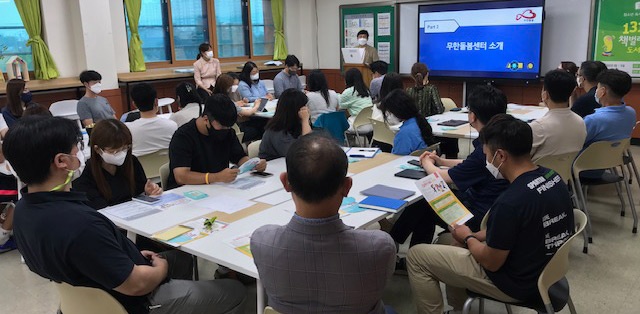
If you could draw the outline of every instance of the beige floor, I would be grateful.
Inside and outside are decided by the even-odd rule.
[[[579,313],[584,314],[598,313],[615,314],[625,314],[640,313],[640,240],[637,235],[631,234],[632,218],[628,208],[626,217],[619,217],[620,204],[613,187],[602,187],[591,190],[589,199],[594,237],[594,243],[590,245],[589,254],[582,254],[582,239],[577,240],[571,253],[571,268],[568,275],[572,297]],[[17,251],[0,254],[0,313],[19,313],[23,314],[38,313],[55,313],[58,306],[58,296],[52,284],[34,274],[21,262]],[[415,313],[407,278],[403,276],[394,276],[387,287],[384,302],[391,305],[400,313]],[[199,266],[202,279],[211,278],[216,265],[202,261]],[[249,292],[246,313],[255,313],[255,287],[249,287]],[[485,313],[506,313],[503,306],[496,303],[487,302]],[[632,187],[637,207],[640,196],[638,183],[634,180]],[[640,163],[640,147],[632,147],[635,158]],[[516,308],[515,313],[535,313],[534,311]],[[567,308],[560,313],[569,313]],[[401,252],[406,251],[406,247],[402,247]]]

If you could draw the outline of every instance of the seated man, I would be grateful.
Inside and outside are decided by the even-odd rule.
[[[458,190],[457,195],[475,216],[468,223],[472,230],[478,231],[482,218],[496,199],[504,190],[509,183],[504,180],[494,178],[486,167],[486,158],[478,139],[473,141],[474,151],[464,160],[442,158],[433,153],[425,153],[420,157],[423,169],[430,174],[436,172],[449,184],[454,183]],[[411,245],[422,243],[431,243],[435,230],[436,224],[446,227],[441,219],[430,209],[428,204],[423,200],[405,209],[392,228],[391,234],[396,242],[403,243],[412,232]],[[470,93],[467,100],[469,112],[468,117],[471,126],[480,132],[484,125],[495,115],[506,112],[507,106],[506,96],[499,90],[493,87],[484,85],[478,87]],[[450,167],[442,170],[437,166]]]
[[[86,127],[91,126],[95,123],[103,119],[116,118],[115,112],[109,103],[107,99],[99,95],[101,93],[102,89],[101,81],[102,77],[98,72],[92,70],[83,71],[79,76],[79,80],[85,86],[85,95],[78,101],[77,108],[77,113],[82,124]]]
[[[576,80],[579,88],[582,88],[586,93],[576,99],[570,99],[571,110],[583,118],[593,113],[596,108],[600,108],[602,106],[594,98],[597,82],[597,77],[599,74],[607,69],[606,65],[599,61],[584,61],[581,65],[578,71]]]
[[[133,103],[140,111],[140,118],[132,122],[125,123],[131,132],[132,138],[132,154],[137,157],[147,155],[168,148],[173,134],[177,129],[177,125],[174,121],[157,116],[158,108],[157,91],[149,83],[140,83],[133,86],[131,90],[131,96]]]
[[[410,283],[419,313],[443,313],[443,303],[440,281],[446,284],[448,304],[456,311],[461,310],[467,296],[465,289],[505,301],[541,302],[537,286],[538,276],[555,253],[570,237],[574,230],[572,202],[567,187],[559,175],[552,170],[536,166],[530,159],[532,137],[530,127],[524,122],[503,113],[493,118],[479,133],[485,154],[487,166],[496,178],[502,176],[510,182],[509,186],[498,198],[491,208],[486,229],[475,233],[467,225],[456,225],[451,227],[456,246],[421,244],[409,249],[407,260]]]
[[[346,177],[348,165],[347,157],[339,146],[331,139],[314,133],[300,137],[290,148],[286,157],[287,172],[279,175],[285,190],[291,192],[297,211],[286,226],[268,225],[258,228],[251,237],[251,251],[270,304],[274,309],[282,313],[386,313],[381,299],[384,288],[393,271],[395,256],[395,244],[388,234],[378,230],[354,230],[342,222],[338,213],[343,197],[347,196],[352,185],[352,178]]]
[[[87,200],[83,192],[70,192],[71,178],[81,165],[78,156],[83,137],[74,121],[63,118],[34,116],[25,118],[9,131],[2,146],[5,155],[20,179],[27,184],[14,213],[14,234],[18,248],[30,270],[47,279],[72,285],[99,288],[109,293],[131,313],[148,313],[150,309],[159,308],[158,313],[207,313],[213,308],[222,312],[236,313],[242,311],[245,290],[240,282],[229,280],[200,281],[176,280],[171,278],[189,278],[192,266],[176,263],[176,251],[158,254],[150,251],[141,251],[105,216],[84,204]]]
[[[389,64],[383,61],[379,60],[370,64],[370,69],[372,72],[372,79],[370,83],[370,95],[374,103],[378,103],[381,101],[380,96],[380,91],[384,78],[388,71]]]
[[[301,82],[297,74],[300,67],[300,63],[298,59],[295,55],[288,55],[285,60],[285,68],[275,76],[273,81],[274,93],[275,98],[280,98],[280,96],[286,89],[293,88],[302,91],[303,87]]]
[[[599,141],[614,141],[629,138],[636,122],[636,114],[634,109],[624,103],[623,98],[630,90],[632,86],[632,79],[626,72],[618,70],[606,70],[597,76],[597,83],[595,94],[596,101],[604,107],[596,109],[593,114],[585,117],[585,122],[587,133],[584,147],[588,146],[592,143]]]
[[[207,99],[201,116],[183,125],[174,133],[169,147],[170,171],[167,190],[185,184],[208,184],[218,182],[233,182],[239,173],[238,169],[229,168],[230,162],[239,166],[249,160],[232,127],[236,123],[237,117],[236,106],[228,96],[220,94],[214,94]],[[261,172],[266,169],[266,161],[262,158],[255,169]]]
[[[546,73],[541,94],[542,100],[550,110],[542,117],[530,123],[533,135],[533,141],[531,155],[534,162],[543,157],[551,155],[557,155],[574,152],[579,152],[582,148],[586,135],[585,121],[568,107],[568,100],[576,86],[575,80],[573,76],[564,70],[556,69]]]

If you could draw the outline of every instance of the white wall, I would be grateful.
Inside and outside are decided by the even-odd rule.
[[[72,4],[66,0],[48,0],[41,2],[41,7],[43,18],[42,22],[43,28],[43,34],[59,71],[60,77],[66,77],[77,76],[79,71],[78,66],[78,57],[74,35],[74,25],[73,21],[78,21],[80,17],[76,2],[75,11]]]

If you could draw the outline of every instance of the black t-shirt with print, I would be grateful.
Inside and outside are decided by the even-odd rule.
[[[567,186],[556,172],[542,167],[538,168],[518,176],[496,201],[490,210],[487,225],[487,245],[492,248],[510,251],[505,262],[499,270],[495,272],[486,270],[486,274],[499,289],[511,297],[523,301],[536,301],[540,299],[537,287],[537,280],[543,269],[551,258],[560,247],[574,232],[573,208]]]

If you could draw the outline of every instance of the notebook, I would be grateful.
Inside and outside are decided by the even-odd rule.
[[[394,213],[396,213],[405,207],[408,201],[394,199],[390,198],[375,196],[369,196],[363,200],[358,205],[363,208],[378,210]]]
[[[396,188],[380,184],[377,184],[372,187],[360,192],[364,195],[371,196],[377,196],[395,199],[402,200],[406,198],[415,194],[415,192],[413,191]]]
[[[437,124],[441,126],[446,126],[455,127],[463,125],[469,123],[468,121],[462,120],[450,120],[439,123]]]

